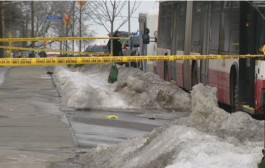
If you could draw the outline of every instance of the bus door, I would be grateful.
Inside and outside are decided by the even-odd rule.
[[[177,53],[177,16],[178,12],[177,12],[179,9],[179,5],[180,4],[177,3],[173,4],[173,10],[172,15],[173,13],[172,20],[172,38],[173,36],[172,40],[171,55],[176,55]],[[176,84],[176,60],[172,60],[174,61],[170,61],[170,80],[175,82]]]
[[[238,96],[239,110],[243,110],[252,113],[255,111],[255,62],[256,58],[249,58],[245,59],[239,59],[239,87]],[[244,1],[240,1],[240,35],[239,39],[240,44],[239,49],[239,53],[240,55],[251,54],[257,54],[256,47],[256,21],[257,13],[251,4],[248,3]]]

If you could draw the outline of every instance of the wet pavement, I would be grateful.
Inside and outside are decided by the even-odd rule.
[[[0,167],[10,168],[15,167],[25,168],[32,167],[36,168],[41,167],[76,167],[80,166],[68,162],[69,158],[75,158],[79,153],[86,152],[98,145],[109,144],[115,144],[120,142],[129,138],[140,137],[151,131],[156,127],[163,125],[171,120],[161,120],[136,117],[140,113],[124,112],[98,111],[94,110],[84,111],[77,111],[72,109],[62,108],[58,92],[54,85],[50,75],[47,75],[47,67],[41,66],[28,66],[26,67],[12,67],[6,73],[4,82],[0,86],[0,163]],[[108,115],[117,115],[118,119],[110,119],[104,118]]]
[[[57,92],[45,68],[41,66],[33,66],[29,67],[12,67],[6,72],[3,84],[0,85],[0,157],[0,167],[6,168],[13,167],[27,168],[32,167],[36,168],[41,167],[48,167],[53,162],[62,161],[74,156],[74,152],[76,151],[76,145],[72,133],[69,129],[69,123],[64,113],[59,110],[59,103],[60,103]]]
[[[136,115],[141,113],[129,112],[117,112],[99,111],[91,110],[89,111],[66,111],[65,113],[73,129],[74,134],[80,150],[92,148],[98,145],[109,144],[113,144],[118,143],[129,138],[140,137],[147,133],[152,131],[155,128],[163,125],[170,122],[170,120],[166,120],[152,119],[136,117]],[[109,115],[116,115],[119,119],[109,119],[105,117]]]

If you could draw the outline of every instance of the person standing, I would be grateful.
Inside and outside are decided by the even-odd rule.
[[[22,58],[22,54],[20,50],[18,50],[17,57],[18,58]]]
[[[120,39],[113,39],[113,56],[120,56],[120,52],[122,51],[122,46],[119,40]],[[110,54],[111,52],[111,40],[110,38],[107,44],[109,52]],[[117,29],[114,33],[113,37],[119,37],[120,32],[119,32]]]

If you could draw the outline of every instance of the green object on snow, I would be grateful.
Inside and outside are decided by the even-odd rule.
[[[113,64],[111,67],[109,75],[108,80],[109,83],[113,83],[117,81],[118,79],[118,69],[116,64]]]
[[[261,163],[259,163],[258,168],[265,168],[265,159],[263,157]]]

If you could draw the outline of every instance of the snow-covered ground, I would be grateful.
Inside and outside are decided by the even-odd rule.
[[[8,72],[6,71],[12,67],[4,66],[2,67],[0,67],[0,86],[4,81],[5,73]]]
[[[131,69],[119,66],[118,82],[111,84],[107,82],[111,64],[94,64],[92,65],[86,65],[79,70],[74,72],[65,66],[56,67],[55,72],[55,76],[64,98],[63,100],[64,104],[70,107],[78,109],[111,109],[115,110],[125,109],[129,110],[146,109],[161,109],[159,110],[168,109],[178,111],[191,111],[190,100],[191,100],[189,94],[185,92],[181,89],[163,80],[158,76],[152,73],[144,73],[138,69]]]
[[[255,120],[245,113],[241,112],[230,114],[219,108],[217,103],[216,94],[216,88],[214,88],[200,84],[194,86],[190,95],[173,85],[160,79],[157,75],[150,73],[144,73],[137,69],[131,69],[123,67],[119,67],[119,71],[118,82],[111,84],[107,83],[110,64],[103,65],[85,65],[84,67],[74,71],[63,66],[56,67],[54,76],[58,82],[57,85],[62,91],[65,105],[69,107],[80,109],[90,108],[95,109],[156,109],[160,110],[167,109],[171,111],[192,111],[190,115],[176,120],[170,124],[154,130],[143,137],[126,140],[118,144],[107,146],[100,146],[91,150],[77,158],[78,162],[88,168],[104,168],[125,167],[150,168],[154,167],[161,168],[190,168],[194,167],[199,168],[255,168],[262,157],[263,140],[264,134],[263,122]]]

